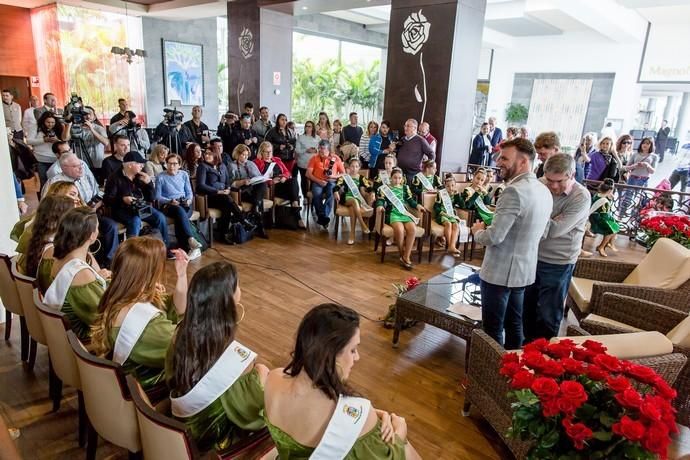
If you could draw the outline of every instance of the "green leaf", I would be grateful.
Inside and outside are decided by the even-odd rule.
[[[576,412],[576,416],[580,419],[587,419],[592,418],[593,415],[597,412],[597,408],[593,405],[592,404],[584,403]]]
[[[545,432],[546,431],[546,427],[542,421],[540,420],[534,420],[529,423],[528,428],[530,433],[534,438],[538,438],[542,436]]]
[[[558,431],[554,429],[541,438],[541,440],[539,444],[541,448],[549,449],[555,445],[559,440],[560,436]]]
[[[606,413],[602,413],[600,417],[599,418],[600,423],[604,426],[610,428],[616,421],[616,419],[615,419]]]
[[[539,403],[539,399],[531,390],[523,389],[515,392],[515,396],[518,402],[526,406],[534,405]]]
[[[597,431],[593,433],[593,437],[598,440],[603,441],[609,441],[611,440],[613,435],[611,432],[603,431]]]

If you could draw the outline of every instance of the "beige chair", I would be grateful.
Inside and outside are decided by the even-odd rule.
[[[385,223],[385,210],[381,209],[375,211],[376,218],[373,232],[375,235],[375,243],[374,252],[378,250],[379,243],[381,243],[381,263],[383,263],[385,259],[386,249],[388,240],[393,238],[394,234],[391,226]],[[415,237],[417,241],[418,262],[421,264],[423,239],[425,235],[426,218],[428,218],[428,214],[421,215],[417,209],[409,211],[414,215],[419,218],[419,223],[416,227],[415,232]]]
[[[38,298],[37,290],[35,290],[37,311],[45,333],[48,345],[50,369],[49,377],[54,390],[51,395],[54,411],[59,410],[63,383],[71,386],[77,390],[79,409],[79,446],[84,447],[87,425],[84,401],[79,373],[74,353],[73,353],[67,337],[67,331],[70,327],[62,313],[47,306]]]
[[[72,331],[67,331],[67,338],[76,357],[89,424],[87,447],[87,460],[94,460],[96,452],[99,434],[106,441],[130,451],[130,455],[139,453],[142,449],[139,430],[135,408],[130,398],[124,374],[119,365],[109,360],[97,357],[89,353],[81,342]]]
[[[33,292],[35,279],[27,276],[20,273],[17,264],[17,258],[16,256],[11,259],[11,271],[22,306],[26,323],[27,329],[30,335],[28,357],[27,358],[27,366],[29,370],[33,369],[35,362],[37,350],[37,343],[47,345],[45,334],[34,302]]]
[[[586,259],[580,258],[577,262],[569,288],[566,304],[566,315],[569,308],[579,321],[591,312],[597,314],[603,300],[603,294],[609,292],[655,303],[686,312],[690,312],[690,250],[666,237],[658,240],[651,250],[639,264],[628,263],[597,259]]]
[[[213,227],[215,223],[222,215],[222,213],[220,209],[208,207],[208,199],[206,195],[194,195],[195,203],[195,209],[198,210],[200,220],[208,220],[207,225],[208,229],[207,234],[207,240],[209,243],[209,247],[213,247]]]
[[[339,238],[340,229],[342,222],[343,218],[350,217],[349,207],[336,203],[335,215],[334,236],[336,240]],[[367,210],[361,209],[362,216],[365,218],[370,218],[374,215],[374,210],[372,206],[372,209]]]
[[[194,460],[203,458],[203,454],[198,448],[184,423],[158,412],[154,407],[136,379],[129,374],[126,378],[128,389],[135,407],[140,430],[141,440],[144,458],[148,460]],[[257,459],[261,457],[274,447],[268,431],[264,429],[237,443],[227,450],[216,452],[214,456],[221,459],[233,459],[240,458]]]
[[[26,324],[23,308],[16,285],[11,272],[11,261],[8,255],[0,253],[0,298],[6,310],[5,333],[5,340],[8,341],[11,335],[12,319],[13,314],[19,316],[20,321],[21,343],[21,360],[25,362],[28,358],[29,342],[30,339]]]

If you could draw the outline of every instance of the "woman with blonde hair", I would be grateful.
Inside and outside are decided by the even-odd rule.
[[[177,279],[174,292],[169,295],[163,285],[166,249],[162,241],[148,237],[134,237],[126,240],[118,249],[112,265],[111,283],[105,291],[98,306],[99,316],[95,323],[92,338],[92,353],[111,359],[122,366],[125,372],[134,376],[146,391],[163,382],[166,353],[178,322],[186,309],[188,256],[181,250],[174,250]]]
[[[622,166],[621,162],[616,152],[613,140],[609,137],[603,137],[599,142],[599,150],[590,156],[591,167],[587,179],[595,181],[602,181],[607,178],[613,179],[614,183],[620,181],[620,174]]]
[[[360,142],[358,146],[359,150],[359,157],[362,165],[367,165],[369,163],[371,156],[369,149],[369,144],[371,139],[378,133],[379,129],[379,124],[375,121],[371,121],[367,124],[367,128],[364,132],[360,139]]]
[[[316,131],[317,131],[322,128],[326,130],[327,132],[328,136],[331,136],[333,130],[331,126],[331,123],[328,116],[326,112],[322,111],[318,113],[318,121],[316,127]]]
[[[234,191],[238,191],[240,195],[240,201],[251,203],[251,208],[249,213],[254,215],[255,220],[257,224],[256,235],[262,238],[267,238],[263,225],[262,215],[264,210],[263,205],[267,190],[267,182],[262,180],[258,182],[252,182],[256,178],[260,178],[261,174],[256,164],[249,160],[251,152],[248,146],[244,144],[239,144],[233,149],[232,156],[232,162],[228,166],[231,188]]]
[[[144,172],[153,178],[157,176],[165,170],[165,164],[166,160],[169,150],[165,145],[161,144],[156,144],[151,151],[150,158],[146,163],[144,167]]]

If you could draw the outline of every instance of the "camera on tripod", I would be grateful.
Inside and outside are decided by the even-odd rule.
[[[76,92],[72,92],[68,103],[64,109],[64,118],[66,122],[72,122],[71,132],[71,136],[75,137],[79,137],[83,130],[82,126],[85,120],[87,113],[84,109],[84,105],[81,97]]]
[[[170,109],[164,108],[164,123],[169,127],[176,127],[178,123],[182,122],[184,115],[182,112],[176,110],[176,108]]]

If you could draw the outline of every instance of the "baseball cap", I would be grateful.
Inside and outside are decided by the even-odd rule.
[[[136,151],[130,151],[125,155],[123,159],[123,163],[134,162],[140,163],[141,164],[145,164],[146,160],[142,157],[140,153]]]

